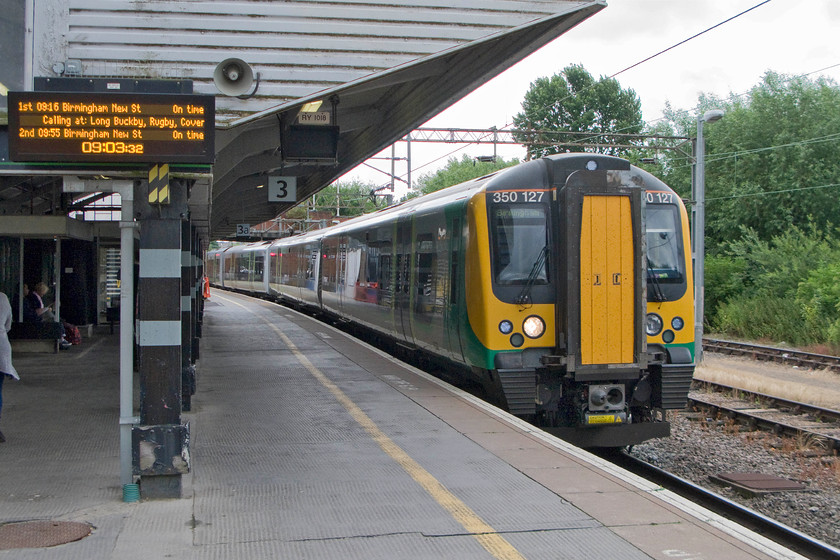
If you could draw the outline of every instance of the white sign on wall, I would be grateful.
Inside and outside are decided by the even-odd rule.
[[[329,125],[331,120],[330,116],[330,112],[324,111],[322,112],[301,112],[298,116],[298,124],[309,125]]]
[[[268,198],[269,202],[297,202],[296,193],[296,177],[292,176],[270,176],[268,179]]]

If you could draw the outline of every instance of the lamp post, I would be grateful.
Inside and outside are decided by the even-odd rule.
[[[694,217],[694,242],[695,264],[694,270],[695,290],[695,364],[701,364],[703,357],[702,346],[704,311],[704,290],[705,218],[705,143],[703,135],[703,123],[717,121],[725,115],[721,109],[711,109],[698,118],[697,124],[696,155],[694,193],[695,206]]]

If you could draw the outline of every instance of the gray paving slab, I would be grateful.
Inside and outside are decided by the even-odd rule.
[[[15,356],[22,382],[5,384],[2,428],[9,440],[0,446],[0,522],[35,519],[83,521],[95,527],[90,537],[48,549],[0,550],[0,559],[268,558],[514,558],[669,558],[677,539],[703,558],[796,558],[763,553],[682,511],[678,503],[660,503],[650,489],[639,488],[621,475],[598,472],[600,468],[502,413],[492,412],[456,391],[307,318],[267,303],[216,291],[206,309],[194,409],[183,418],[191,423],[193,470],[183,478],[183,498],[126,504],[120,501],[118,443],[118,336],[102,331],[64,354]],[[466,526],[478,520],[486,527],[484,535],[471,534]]]

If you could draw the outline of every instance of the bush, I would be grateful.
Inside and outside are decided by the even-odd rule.
[[[745,290],[744,286],[747,273],[747,262],[742,258],[723,256],[716,256],[708,255],[705,260],[705,299],[704,308],[706,323],[711,325],[715,324],[718,308],[726,302],[742,297]]]
[[[802,308],[807,330],[811,338],[836,344],[840,344],[840,284],[838,280],[840,276],[840,264],[835,264],[824,265],[810,272],[807,279],[800,283],[796,295],[797,304]]]
[[[838,256],[836,244],[812,223],[805,229],[794,227],[768,241],[761,240],[755,231],[747,229],[742,230],[743,235],[740,239],[729,244],[729,254],[744,260],[745,264],[744,278],[752,296],[769,295],[780,298],[793,298],[800,283],[806,279],[811,271]]]
[[[770,296],[734,300],[723,304],[718,309],[713,327],[717,331],[727,335],[743,339],[771,341],[775,343],[784,342],[797,345],[808,344],[813,342],[806,331],[805,322],[799,304],[792,298],[782,298]]]

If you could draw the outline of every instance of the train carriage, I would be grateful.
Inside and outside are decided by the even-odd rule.
[[[352,323],[402,348],[448,365],[448,375],[480,384],[499,405],[578,445],[593,447],[628,445],[670,433],[664,410],[684,407],[693,371],[693,292],[686,211],[678,196],[657,178],[619,158],[589,154],[563,154],[536,160],[319,231],[274,242],[266,252],[269,262],[262,291]]]

